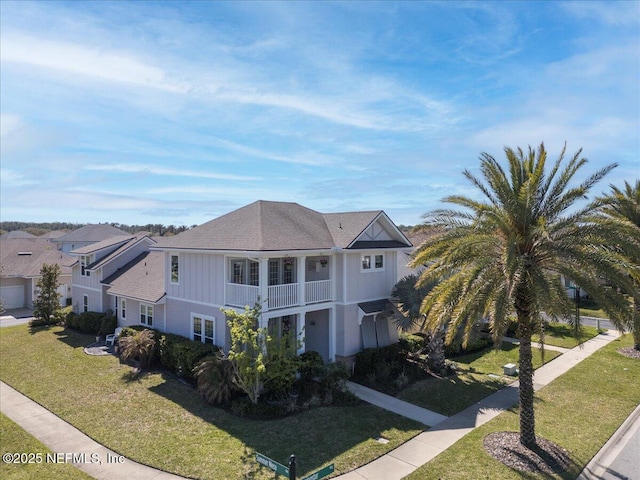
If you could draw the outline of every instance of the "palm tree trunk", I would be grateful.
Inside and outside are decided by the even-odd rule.
[[[534,405],[533,370],[531,339],[532,334],[530,322],[528,318],[521,319],[519,314],[519,338],[520,342],[519,353],[519,405],[520,435],[520,443],[529,448],[536,447]]]
[[[636,350],[640,350],[640,299],[634,297],[634,312],[633,331],[634,347]]]

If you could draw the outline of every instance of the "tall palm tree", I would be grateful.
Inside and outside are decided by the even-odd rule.
[[[463,175],[479,190],[481,201],[465,196],[449,196],[443,200],[463,209],[441,209],[425,215],[426,223],[444,228],[445,234],[427,241],[418,249],[413,265],[427,265],[417,285],[439,282],[422,302],[422,313],[427,315],[427,328],[446,328],[446,341],[450,343],[461,329],[464,333],[464,343],[468,341],[473,326],[481,317],[489,318],[494,340],[500,342],[513,315],[517,319],[520,343],[519,360],[520,442],[530,449],[536,445],[531,337],[536,332],[543,333],[543,312],[554,318],[569,318],[578,331],[580,326],[560,279],[561,275],[572,279],[597,300],[617,324],[628,325],[632,316],[628,303],[617,291],[604,291],[598,281],[598,273],[615,280],[624,288],[631,288],[632,281],[621,270],[624,258],[606,247],[615,241],[627,248],[640,248],[639,242],[631,234],[627,225],[614,218],[596,218],[593,204],[580,208],[575,202],[585,198],[590,189],[616,165],[611,165],[598,171],[579,184],[573,185],[574,174],[587,163],[579,151],[564,165],[565,145],[559,157],[547,172],[547,153],[542,143],[538,149],[514,150],[505,146],[507,171],[488,153],[481,154],[481,172],[485,182],[466,170]]]
[[[602,212],[609,217],[616,218],[624,221],[628,221],[636,230],[636,235],[640,237],[640,179],[637,179],[634,185],[625,181],[625,188],[622,190],[610,184],[611,192],[598,200],[603,204]],[[634,321],[632,330],[634,339],[634,346],[636,350],[640,350],[640,296],[635,295],[633,298],[635,309]],[[628,272],[633,276],[636,283],[636,291],[640,290],[640,250],[625,251],[625,253],[637,268],[631,269]]]

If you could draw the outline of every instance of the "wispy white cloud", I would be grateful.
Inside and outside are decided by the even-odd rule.
[[[94,164],[85,166],[84,169],[90,171],[97,171],[119,173],[127,173],[146,174],[162,176],[169,176],[216,179],[221,180],[246,181],[253,181],[260,180],[260,177],[229,174],[206,171],[200,171],[163,167],[151,165],[121,164],[114,164],[98,165]]]
[[[586,18],[614,26],[631,26],[640,24],[640,6],[638,2],[633,0],[629,1],[616,1],[615,3],[610,1],[597,1],[593,0],[585,1],[573,1],[559,2],[562,8],[573,15],[580,18]]]

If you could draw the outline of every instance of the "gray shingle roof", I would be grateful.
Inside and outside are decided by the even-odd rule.
[[[53,239],[56,242],[97,242],[116,236],[128,236],[130,234],[108,224],[90,224]]]
[[[285,202],[257,201],[213,220],[202,225],[160,242],[159,246],[168,248],[187,249],[254,251],[321,250],[330,249],[334,247],[347,248],[383,211],[354,212],[323,214],[295,203]]]
[[[13,239],[32,238],[36,238],[36,236],[27,232],[19,230],[15,230],[6,233],[1,236],[0,237],[0,238],[5,239]]]
[[[4,278],[13,276],[22,277],[38,277],[43,264],[52,264],[56,263],[60,265],[62,274],[71,274],[71,266],[77,262],[76,258],[63,253],[57,250],[55,246],[46,239],[34,238],[0,239],[0,264],[2,265],[1,274]]]
[[[165,295],[164,286],[164,256],[163,252],[145,252],[134,259],[102,282],[104,284],[110,285],[107,291],[111,295],[120,296],[139,300],[151,303],[156,303],[162,299]]]
[[[115,246],[119,244],[123,244],[131,240],[136,237],[130,235],[125,236],[116,236],[94,243],[90,245],[73,250],[71,253],[76,254],[87,255],[101,250],[107,248]]]

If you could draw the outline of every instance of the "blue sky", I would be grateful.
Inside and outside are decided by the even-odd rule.
[[[503,146],[537,146],[542,140],[554,159],[566,141],[569,154],[581,148],[589,163],[580,178],[610,163],[620,163],[594,194],[640,176],[640,2],[322,2],[53,2],[0,2],[1,220],[46,221],[199,224],[259,199],[296,202],[323,212],[384,209],[397,224],[417,224],[423,213],[442,206],[441,198],[450,194],[475,194],[461,173],[465,168],[477,173],[481,151],[503,159]]]

